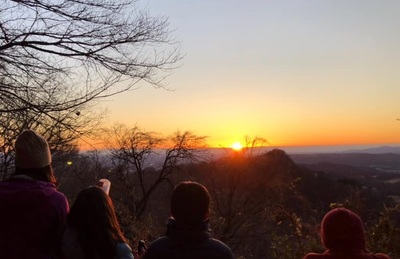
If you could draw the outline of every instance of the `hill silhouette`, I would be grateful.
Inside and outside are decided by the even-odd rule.
[[[190,180],[200,182],[208,188],[212,197],[211,212],[211,221],[212,235],[228,244],[233,250],[236,258],[302,258],[308,251],[323,251],[319,241],[318,225],[324,214],[334,206],[344,206],[358,213],[365,220],[367,229],[374,232],[375,236],[368,236],[370,247],[379,251],[397,253],[393,246],[400,236],[400,231],[386,229],[391,226],[395,226],[397,212],[395,198],[400,195],[400,182],[395,181],[396,174],[386,173],[368,164],[373,163],[382,167],[387,163],[392,166],[396,165],[396,155],[390,154],[386,156],[361,154],[288,155],[284,150],[275,149],[254,155],[248,152],[233,152],[217,159],[193,163],[180,163],[150,197],[146,209],[146,213],[140,217],[135,217],[135,207],[132,201],[140,197],[141,191],[138,187],[138,176],[129,164],[120,163],[115,169],[112,162],[104,163],[95,163],[92,168],[86,156],[80,166],[78,160],[75,164],[80,170],[63,176],[63,184],[59,186],[67,193],[74,195],[71,190],[75,191],[87,186],[86,179],[90,184],[94,175],[107,178],[113,183],[110,194],[114,202],[125,233],[135,243],[139,238],[150,242],[165,232],[164,224],[169,215],[169,198],[173,186],[179,182]],[[144,170],[143,179],[146,188],[150,187],[159,174],[159,168],[150,165]],[[380,243],[384,235],[387,241],[384,245]],[[78,179],[84,183],[80,187]]]

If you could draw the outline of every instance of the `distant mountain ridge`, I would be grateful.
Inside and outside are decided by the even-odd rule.
[[[314,154],[296,154],[290,155],[294,162],[301,164],[308,165],[312,165],[313,169],[317,169],[316,166],[320,170],[323,168],[330,168],[337,167],[337,165],[344,165],[356,167],[362,167],[364,172],[365,168],[369,168],[384,172],[393,172],[400,173],[400,153],[382,153],[345,152],[341,153],[336,153]],[[345,172],[346,168],[342,168]]]
[[[266,150],[271,150],[277,148],[283,150],[289,154],[316,154],[339,153],[354,153],[377,154],[386,154],[391,153],[396,154],[400,154],[400,145],[392,144],[394,145],[355,145],[321,146],[298,146],[276,147],[265,147]]]
[[[377,154],[386,154],[390,153],[395,154],[400,154],[400,147],[398,146],[379,146],[381,147],[376,147],[364,149],[355,149],[347,151],[344,152],[347,153],[360,153]]]

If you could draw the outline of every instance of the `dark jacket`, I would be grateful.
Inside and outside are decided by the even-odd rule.
[[[172,217],[167,224],[167,235],[159,238],[150,244],[150,245],[143,257],[143,259],[216,259],[233,259],[233,255],[229,247],[220,241],[215,239],[210,238],[210,235],[208,227],[208,220],[198,225],[179,225]]]
[[[327,213],[323,219],[321,225],[321,236],[322,242],[326,249],[325,253],[319,254],[315,253],[311,253],[305,256],[304,259],[325,259],[323,258],[335,259],[391,259],[386,254],[372,254],[367,252],[366,248],[365,233],[362,221],[359,216],[349,210],[342,208],[334,209]]]
[[[40,181],[36,181],[27,177],[25,178],[15,178],[0,182],[0,258],[5,258],[9,259],[18,258],[44,259],[51,258],[56,258],[60,254],[60,248],[62,235],[66,222],[66,216],[69,210],[67,199],[63,194],[57,191],[54,184]]]

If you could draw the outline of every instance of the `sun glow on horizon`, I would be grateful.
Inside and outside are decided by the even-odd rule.
[[[241,151],[243,147],[241,143],[240,142],[236,142],[232,144],[231,147],[233,150],[237,151]]]

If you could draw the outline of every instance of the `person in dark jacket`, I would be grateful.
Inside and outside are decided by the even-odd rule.
[[[205,259],[232,259],[233,255],[230,248],[225,244],[220,241],[210,237],[209,226],[209,212],[210,196],[208,190],[201,184],[194,182],[182,182],[174,188],[170,201],[171,218],[167,222],[167,232],[166,236],[161,237],[152,242],[143,256],[143,259]]]
[[[344,259],[348,258],[355,259],[390,259],[390,257],[384,254],[372,254],[368,252],[366,248],[365,233],[362,221],[358,215],[348,209],[342,208],[336,208],[327,213],[324,217],[321,224],[321,240],[326,249],[326,250],[323,254],[311,253],[307,254],[303,259],[322,259],[326,258],[333,259]]]
[[[66,198],[63,194],[56,190],[55,182],[56,182],[51,164],[51,155],[47,141],[41,136],[30,130],[25,130],[18,137],[15,144],[15,173],[8,179],[0,182],[0,258],[16,259],[21,258],[42,259],[61,258],[61,243],[62,235],[66,222],[66,216],[69,210],[68,202]]]

